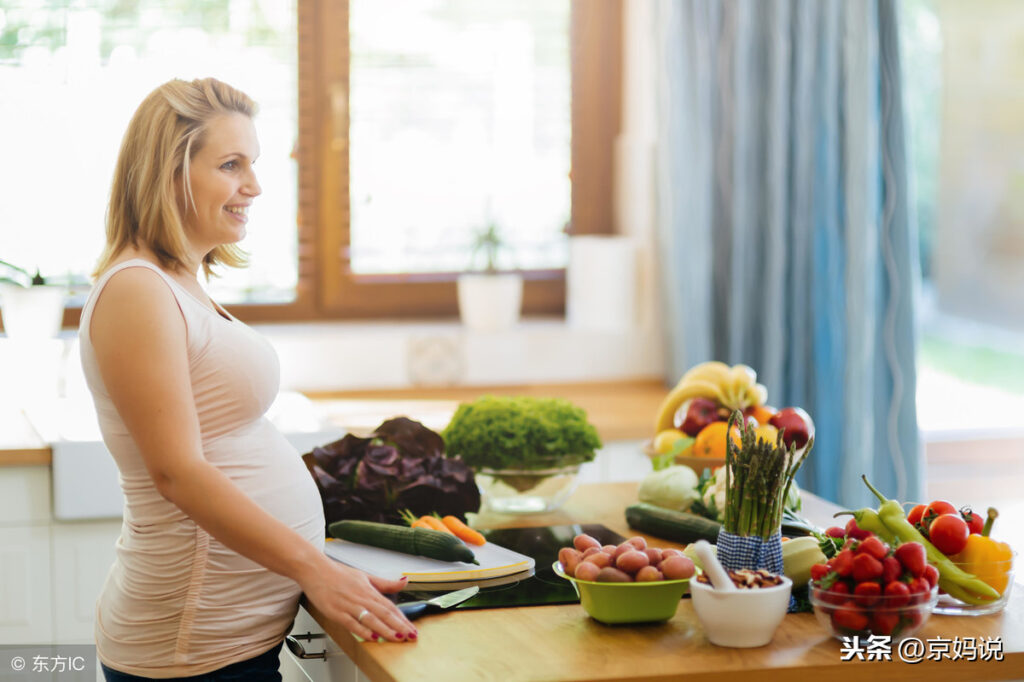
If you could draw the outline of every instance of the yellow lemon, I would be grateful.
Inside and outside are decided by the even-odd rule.
[[[673,447],[678,440],[682,438],[686,438],[686,435],[681,431],[677,429],[666,429],[657,433],[653,441],[653,448],[657,454],[666,454],[672,451]]]

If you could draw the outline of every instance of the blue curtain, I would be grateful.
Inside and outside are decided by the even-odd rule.
[[[657,170],[659,262],[667,311],[668,381],[674,382],[689,366],[710,359],[751,364],[769,390],[769,402],[776,407],[799,405],[816,420],[816,445],[799,478],[803,486],[842,505],[861,506],[874,501],[859,478],[864,473],[887,496],[919,501],[924,494],[923,469],[916,419],[914,290],[919,280],[915,232],[909,199],[897,24],[897,0],[685,0],[660,0],[655,6],[653,30],[660,63]]]

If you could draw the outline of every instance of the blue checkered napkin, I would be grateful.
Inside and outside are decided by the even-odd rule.
[[[721,529],[717,541],[717,557],[724,567],[731,570],[748,569],[764,569],[775,574],[782,574],[783,570],[781,535],[778,531],[766,540],[756,536],[740,536],[729,533]]]
[[[726,570],[755,569],[763,569],[782,576],[784,567],[782,551],[781,532],[777,531],[767,539],[754,536],[738,536],[720,529],[717,542],[717,558]],[[796,607],[795,598],[790,598],[789,612],[795,611]]]

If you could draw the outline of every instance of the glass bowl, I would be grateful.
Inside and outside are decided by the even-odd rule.
[[[881,596],[862,596],[822,589],[812,582],[809,591],[809,597],[818,621],[836,638],[859,636],[863,638],[873,635],[892,637],[894,642],[914,635],[924,626],[933,611],[938,598],[937,586],[926,594],[910,595],[910,602],[903,604],[891,597]]]
[[[1016,552],[1008,560],[990,563],[980,570],[976,567],[954,562],[961,569],[978,577],[1001,593],[1000,598],[984,604],[970,604],[959,600],[944,592],[940,592],[934,612],[942,615],[975,616],[986,615],[1000,611],[1005,607],[1009,599],[1014,580],[1014,564]]]
[[[608,624],[655,622],[667,621],[673,617],[683,596],[688,590],[690,579],[616,583],[610,582],[597,582],[578,580],[566,574],[560,562],[553,563],[553,572],[573,584],[585,612],[597,621]]]
[[[512,514],[540,513],[558,509],[568,499],[578,486],[579,463],[567,466],[542,469],[500,469],[480,468],[474,474],[484,508],[497,513]]]

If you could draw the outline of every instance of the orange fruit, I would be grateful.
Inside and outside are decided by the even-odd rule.
[[[717,421],[708,425],[698,433],[693,446],[693,456],[724,460],[726,456],[726,432],[728,428],[728,423],[724,421]],[[731,432],[731,436],[735,445],[740,446],[741,442],[739,429],[734,426]]]
[[[771,444],[775,444],[777,440],[778,430],[775,426],[768,424],[758,425],[754,430],[755,438]]]
[[[760,405],[751,408],[750,415],[754,417],[760,425],[767,425],[772,416],[778,411],[769,406]]]

